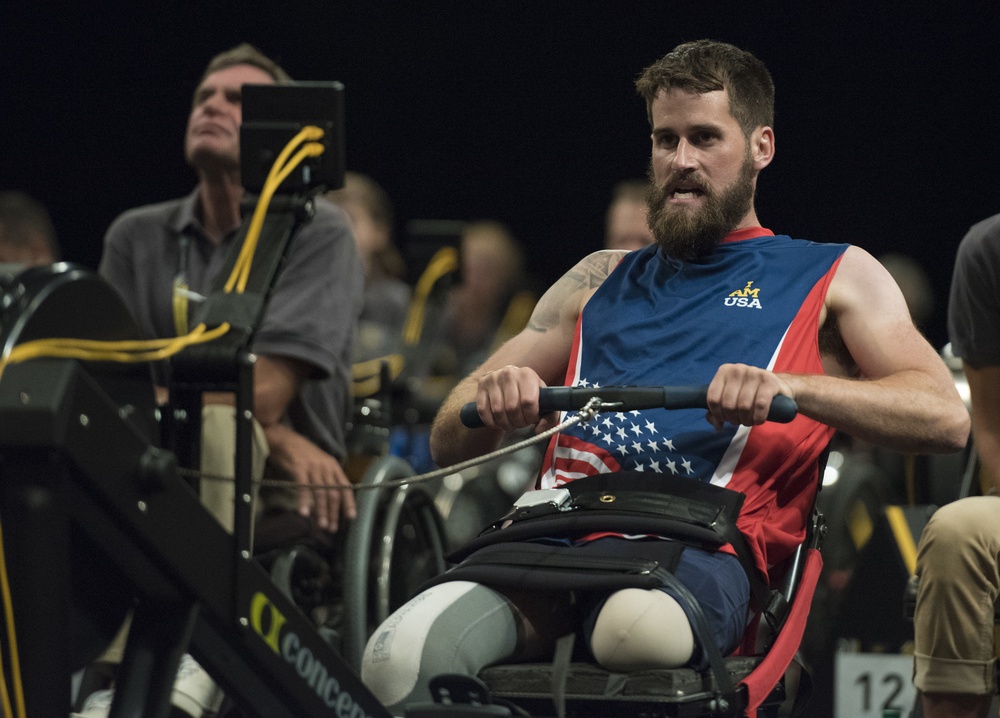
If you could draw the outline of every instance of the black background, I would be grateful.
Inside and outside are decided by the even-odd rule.
[[[182,160],[182,138],[192,91],[209,57],[242,41],[252,42],[300,80],[340,80],[346,87],[347,167],[370,174],[386,186],[396,206],[400,244],[405,221],[415,218],[497,218],[509,224],[524,245],[535,275],[546,284],[601,243],[604,211],[614,182],[644,173],[649,151],[645,108],[631,84],[641,69],[682,41],[712,36],[753,50],[770,68],[777,85],[776,158],[759,182],[758,215],[774,231],[814,240],[855,242],[875,254],[896,250],[918,258],[932,278],[937,304],[928,335],[937,347],[945,342],[944,311],[955,248],[969,225],[1000,210],[996,169],[1000,164],[1000,2],[969,2],[635,2],[395,2],[200,2],[56,3],[9,0],[0,9],[0,189],[27,190],[50,208],[67,259],[96,267],[104,229],[125,208],[187,194],[196,178]]]

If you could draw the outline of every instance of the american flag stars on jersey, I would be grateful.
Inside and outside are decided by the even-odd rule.
[[[556,451],[570,461],[583,462],[604,471],[616,471],[621,470],[660,473],[690,477],[696,474],[695,457],[678,453],[674,438],[664,433],[662,426],[655,421],[655,415],[661,411],[633,411],[607,411],[600,413],[588,422],[583,422],[563,432],[563,439]],[[600,388],[600,384],[581,378],[574,386],[585,388]],[[575,471],[561,478],[576,478]],[[579,465],[581,472],[586,467]]]

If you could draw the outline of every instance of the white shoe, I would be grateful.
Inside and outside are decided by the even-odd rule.
[[[171,697],[171,704],[174,708],[173,716],[182,715],[192,718],[210,718],[216,716],[222,704],[224,697],[223,691],[217,686],[205,670],[189,654],[184,654],[181,659]],[[109,715],[114,693],[114,689],[105,689],[94,692],[87,698],[80,713],[72,713],[69,718],[105,718]]]
[[[216,715],[221,707],[224,697],[222,690],[217,686],[205,670],[189,654],[184,654],[181,659],[171,698],[171,702],[173,706],[183,711],[192,718],[202,718]]]
[[[105,718],[109,715],[111,704],[114,694],[113,689],[105,689],[96,691],[86,698],[80,713],[71,713],[69,718]]]

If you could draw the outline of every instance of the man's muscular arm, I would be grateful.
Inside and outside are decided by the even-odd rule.
[[[507,433],[539,422],[538,390],[542,387],[563,382],[566,370],[577,320],[586,302],[625,255],[623,251],[601,251],[588,256],[566,273],[540,298],[525,329],[502,346],[478,368],[453,389],[437,414],[431,432],[431,450],[436,463],[445,466],[495,450]],[[470,430],[462,425],[458,415],[463,405],[475,401],[486,428]]]
[[[710,421],[718,426],[724,421],[750,425],[762,422],[771,398],[779,392],[795,399],[801,413],[844,432],[886,448],[919,453],[957,451],[966,444],[970,419],[943,361],[913,324],[900,291],[886,270],[872,256],[855,246],[846,251],[827,293],[826,304],[827,319],[833,322],[854,365],[845,366],[844,358],[823,354],[828,375],[775,374],[739,364],[722,366],[709,388]]]

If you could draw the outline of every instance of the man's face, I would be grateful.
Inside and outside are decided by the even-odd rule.
[[[647,198],[650,226],[658,242],[667,254],[684,259],[694,259],[711,251],[727,233],[752,219],[752,203],[758,167],[751,152],[751,144],[730,112],[728,94],[725,90],[700,94],[687,92],[675,88],[658,94],[651,107],[653,124],[652,151],[649,173],[651,182]]]
[[[195,92],[194,102],[189,117],[185,140],[185,157],[189,164],[198,169],[225,171],[239,171],[239,131],[242,119],[241,88],[243,84],[273,84],[274,80],[266,71],[251,65],[235,65],[212,73],[206,77]]]

